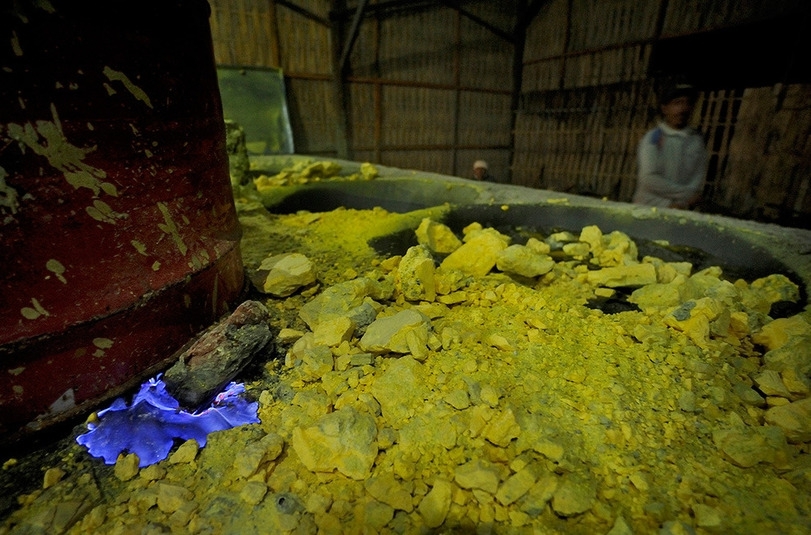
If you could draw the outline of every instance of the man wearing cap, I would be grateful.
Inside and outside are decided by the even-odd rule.
[[[488,166],[487,162],[483,160],[476,160],[473,165],[473,176],[475,180],[483,181],[487,181],[496,182],[495,177],[489,173]]]
[[[645,134],[638,146],[638,176],[633,201],[645,205],[686,209],[692,208],[700,201],[706,174],[708,157],[703,137],[688,125],[697,97],[697,92],[693,86],[686,84],[671,84],[665,88],[660,97],[660,108],[662,119],[657,126]]]

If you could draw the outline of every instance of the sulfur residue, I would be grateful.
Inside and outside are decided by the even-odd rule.
[[[171,216],[170,210],[166,204],[158,201],[157,205],[164,218],[164,224],[157,224],[161,231],[172,237],[178,249],[182,256],[186,255],[188,248],[179,232],[178,228]]]
[[[18,194],[16,190],[7,184],[5,179],[8,175],[4,168],[0,166],[0,206],[9,208],[11,214],[17,214],[19,207]]]
[[[11,40],[11,46],[13,51],[16,56],[20,57],[24,54],[21,46],[19,42],[19,39],[15,31],[12,31]]]
[[[46,263],[46,269],[54,274],[63,284],[67,284],[67,280],[64,276],[66,269],[62,263],[55,259],[49,259]]]
[[[376,179],[379,173],[376,167],[368,162],[362,163],[358,172],[347,175],[340,175],[342,168],[340,164],[327,160],[315,160],[305,159],[286,167],[275,175],[271,176],[263,174],[254,179],[253,183],[259,193],[272,192],[275,187],[283,186],[300,185],[334,179],[343,181],[370,180]]]
[[[43,316],[48,316],[50,315],[44,307],[40,303],[36,298],[31,298],[32,307],[23,307],[20,312],[26,319],[33,320]]]
[[[128,91],[137,99],[145,103],[149,108],[153,107],[151,102],[146,92],[131,81],[128,76],[123,73],[124,72],[117,71],[108,66],[105,66],[103,72],[106,77],[111,81],[120,81]]]
[[[93,205],[85,208],[86,213],[95,220],[116,225],[117,219],[121,219],[126,217],[126,215],[121,213],[115,212],[110,205],[100,200],[97,199],[93,201]]]
[[[51,104],[51,110],[54,121],[37,121],[36,125],[29,123],[22,124],[10,123],[6,126],[8,137],[29,148],[37,154],[46,158],[51,166],[63,173],[68,183],[76,189],[89,188],[96,196],[103,192],[115,197],[118,193],[114,184],[102,180],[107,176],[104,170],[91,166],[83,161],[88,154],[94,151],[97,147],[81,148],[71,144],[64,135],[55,105]]]
[[[780,412],[808,406],[807,360],[811,323],[807,312],[781,320],[769,316],[773,303],[798,297],[796,284],[779,275],[753,281],[727,280],[719,267],[696,271],[689,264],[639,256],[629,236],[592,227],[519,241],[473,221],[458,238],[449,263],[423,243],[382,255],[368,241],[399,233],[415,233],[426,217],[439,221],[446,207],[397,214],[378,209],[272,215],[246,199],[236,199],[244,232],[241,247],[249,272],[272,254],[300,253],[316,265],[319,282],[285,298],[264,297],[277,337],[277,353],[245,387],[259,400],[260,424],[215,432],[195,459],[161,461],[123,482],[111,474],[88,476],[90,460],[74,451],[62,452],[53,464],[68,474],[52,487],[23,496],[11,523],[19,527],[39,526],[71,507],[78,513],[69,533],[161,530],[216,533],[617,533],[805,533],[811,508],[807,427],[794,430]],[[624,296],[637,307],[611,314],[587,306],[596,296]],[[469,272],[486,257],[491,270]],[[527,270],[540,258],[544,269]]]
[[[144,256],[147,256],[147,251],[146,246],[144,243],[137,240],[131,240],[131,245],[135,248],[138,253]]]

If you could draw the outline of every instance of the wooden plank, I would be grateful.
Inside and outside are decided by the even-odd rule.
[[[279,38],[279,29],[276,8],[276,0],[268,0],[268,17],[266,26],[266,30],[270,36],[270,65],[274,67],[282,68],[281,52]]]

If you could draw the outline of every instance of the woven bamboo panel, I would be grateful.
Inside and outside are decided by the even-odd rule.
[[[778,88],[747,89],[742,95],[735,133],[730,143],[728,172],[719,180],[713,201],[742,217],[754,217],[792,222],[797,221],[804,215],[807,222],[811,209],[811,145],[808,138],[811,133],[811,85],[805,84]]]
[[[353,160],[359,162],[378,162],[377,153],[376,151],[366,150],[355,150],[353,153]]]
[[[454,101],[455,91],[414,87],[384,86],[382,93],[382,143],[387,146],[406,146],[451,145],[454,140],[454,126],[456,118]]]
[[[276,32],[272,6],[268,2],[259,0],[210,0],[211,11],[210,22],[216,63],[222,65],[231,65],[265,67],[278,67],[278,56],[279,52],[276,40]]]
[[[598,86],[643,79],[647,78],[647,68],[650,56],[651,45],[638,45],[606,50],[590,54],[571,57],[566,59],[564,82],[564,87]]]
[[[288,106],[291,122],[295,135],[296,152],[304,154],[312,154],[335,153],[336,122],[332,96],[332,84],[328,81],[289,79],[287,83],[289,88],[288,93]]]
[[[650,38],[654,36],[659,5],[658,1],[620,0],[603,1],[585,0],[573,0],[571,20],[576,22],[571,25],[568,51],[572,51],[596,48],[636,41]]]
[[[389,166],[412,170],[419,170],[448,175],[452,175],[454,160],[452,150],[434,150],[402,151],[390,150],[382,153],[381,164]]]
[[[606,87],[554,92],[539,96],[539,100],[517,118],[515,155],[513,163],[514,183],[529,186],[622,200],[631,200],[635,181],[635,163],[636,145],[649,126],[647,110],[652,91],[649,83],[643,82]]]
[[[279,41],[282,60],[282,68],[286,73],[297,74],[301,73],[314,74],[330,74],[332,70],[332,53],[329,27],[323,25],[281,5],[277,4],[276,9],[279,32]],[[329,2],[325,0],[295,0],[296,4],[326,18]]]
[[[522,93],[538,91],[558,89],[561,84],[561,76],[564,59],[552,59],[529,64],[524,66],[522,82]]]
[[[539,13],[527,30],[524,57],[524,63],[559,55],[565,52],[566,32],[568,21],[568,0],[548,0],[541,8]]]
[[[381,75],[381,65],[379,59],[379,43],[381,27],[379,18],[374,17],[367,17],[360,26],[356,41],[352,48],[349,60],[349,66],[351,74],[356,77],[367,78],[379,78]]]
[[[458,123],[458,142],[463,145],[508,145],[510,140],[510,95],[462,91],[460,95]]]
[[[473,87],[485,89],[499,89],[510,91],[512,83],[513,46],[488,30],[472,21],[463,18],[460,22],[461,36],[459,75],[459,83],[464,87]]]
[[[330,11],[332,8],[333,0],[288,0],[288,3],[292,4],[311,14],[324,20],[328,20]],[[267,0],[277,3],[277,9],[284,9],[286,8],[275,0]]]
[[[363,149],[378,148],[380,137],[378,116],[379,118],[380,97],[379,86],[372,84],[364,84],[356,83],[350,85],[350,97],[349,95],[351,133],[353,149]]]
[[[663,35],[675,35],[716,28],[726,27],[754,20],[768,18],[788,11],[800,9],[805,6],[806,0],[715,0],[698,2],[694,0],[669,0],[663,31]]]
[[[455,80],[454,58],[455,54],[454,33],[457,15],[452,9],[437,9],[394,15],[381,21],[379,58],[380,74],[384,78],[434,84],[454,84]]]
[[[516,2],[503,1],[497,2],[490,0],[477,0],[469,1],[459,3],[465,10],[474,16],[486,21],[492,25],[507,33],[511,33],[516,21]]]

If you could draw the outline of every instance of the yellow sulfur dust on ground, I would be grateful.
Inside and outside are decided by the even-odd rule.
[[[373,238],[417,228],[426,217],[440,220],[444,207],[397,215],[380,209],[273,215],[248,202],[238,202],[244,233],[242,247],[247,269],[254,269],[269,255],[292,252],[304,254],[317,266],[319,283],[284,299],[261,298],[271,312],[284,358],[267,362],[263,376],[246,385],[259,402],[261,423],[212,434],[205,449],[186,442],[167,460],[141,470],[125,455],[112,470],[101,466],[76,445],[66,446],[55,472],[44,472],[46,487],[20,497],[21,508],[7,519],[0,533],[527,533],[627,534],[668,533],[807,533],[811,528],[811,465],[808,461],[808,439],[766,422],[769,409],[808,400],[807,366],[767,367],[762,347],[777,351],[796,342],[801,353],[811,335],[808,315],[797,316],[783,329],[767,316],[770,304],[796,291],[787,280],[723,281],[719,269],[690,274],[689,267],[649,259],[631,260],[636,248],[621,234],[588,227],[567,246],[572,255],[557,258],[550,272],[531,279],[494,270],[482,277],[438,272],[434,300],[405,300],[402,289],[404,259],[380,257],[366,242]],[[289,356],[308,328],[298,315],[302,306],[332,286],[366,276],[387,296],[374,299],[379,319],[414,309],[428,319],[429,334],[403,353],[362,351],[357,334],[328,348],[326,368],[313,375],[314,363]],[[590,298],[612,295],[609,281],[623,273],[598,271],[625,266],[634,277],[649,269],[655,279],[632,297],[641,310],[607,314],[584,306]],[[473,228],[465,238],[468,244],[481,229]]]

